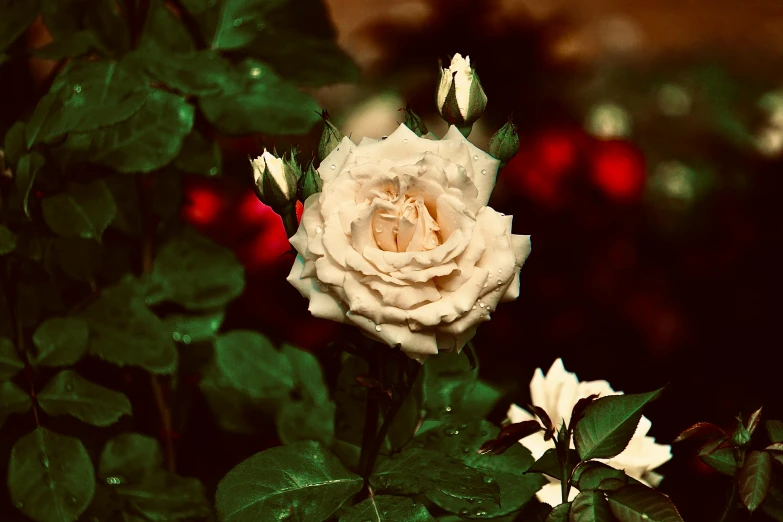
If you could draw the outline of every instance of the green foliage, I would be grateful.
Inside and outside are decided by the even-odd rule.
[[[247,459],[235,467],[223,478],[218,486],[216,497],[216,506],[220,520],[226,522],[248,522],[260,520],[278,520],[287,516],[305,522],[322,521],[335,512],[345,500],[360,490],[363,479],[347,470],[322,444],[310,441],[268,449]]]
[[[77,439],[50,431],[40,427],[17,440],[12,449],[8,469],[8,484],[11,500],[20,511],[37,522],[71,522],[77,519],[90,503],[95,492],[94,468],[84,445]]]
[[[35,19],[39,14],[41,6],[41,0],[32,0],[23,2],[3,2],[0,6],[0,51],[4,51],[25,32],[27,28]]]
[[[16,348],[11,340],[6,338],[0,338],[0,381],[5,381],[11,378],[24,368],[24,362],[20,359]]]
[[[577,451],[583,460],[595,458],[612,458],[624,450],[634,433],[641,417],[643,408],[646,404],[660,396],[662,389],[647,393],[622,395],[602,397],[586,408],[583,418],[578,422],[574,430],[574,439]]]
[[[125,519],[129,514],[139,514],[142,520],[156,522],[202,518],[209,514],[211,510],[202,485],[197,479],[181,477],[173,473],[160,469],[162,452],[158,443],[153,439],[139,434],[124,433],[106,443],[100,458],[99,474],[107,483],[118,500]]]
[[[155,260],[152,276],[154,291],[149,297],[153,302],[170,301],[192,310],[205,310],[223,307],[240,294],[244,288],[244,271],[232,252],[218,245],[189,229],[185,229],[162,246]]]
[[[50,229],[58,235],[65,237],[78,237],[100,240],[103,233],[116,214],[116,206],[110,192],[104,183],[99,180],[85,185],[71,184],[65,192],[46,198],[42,200],[43,218]]]
[[[84,320],[73,317],[52,317],[41,323],[33,334],[33,342],[38,350],[34,361],[35,365],[50,366],[67,366],[75,364],[86,352],[88,345],[89,329],[88,325]]]
[[[739,485],[740,497],[743,503],[751,513],[757,509],[764,501],[769,490],[771,478],[772,466],[772,458],[769,452],[762,451],[752,451],[747,456],[737,478]]]
[[[570,503],[564,503],[555,507],[549,514],[545,520],[545,522],[569,522],[569,512],[571,505]]]
[[[640,522],[644,521],[655,522],[682,522],[681,516],[668,497],[646,486],[630,485],[607,494],[609,505],[613,514],[619,522]]]
[[[14,233],[4,225],[0,225],[0,255],[10,254],[16,247],[16,237]]]
[[[388,491],[405,495],[425,493],[429,496],[438,494],[447,496],[457,500],[500,504],[499,488],[489,476],[450,457],[441,452],[422,448],[412,448],[393,456],[381,463],[371,478],[372,485],[381,491]]]
[[[21,200],[21,208],[26,216],[30,218],[29,201],[29,197],[40,169],[45,165],[45,159],[39,152],[34,151],[30,153],[22,155],[19,160],[17,167],[15,184]]]
[[[125,395],[90,382],[71,370],[64,370],[53,377],[42,391],[36,396],[41,409],[50,415],[70,415],[84,422],[100,427],[108,426],[118,421],[123,414],[131,415],[131,403]]]
[[[394,522],[398,521],[415,522],[434,522],[435,520],[423,505],[418,504],[409,498],[392,496],[379,495],[367,499],[349,509],[340,517],[339,522],[365,522],[370,519],[379,522]]]
[[[766,430],[769,438],[772,443],[776,443],[783,442],[783,421],[777,420],[769,420],[765,422]]]
[[[533,497],[535,493],[546,483],[546,479],[536,474],[525,474],[534,462],[530,452],[520,444],[515,444],[505,452],[499,455],[482,455],[477,452],[484,441],[497,436],[500,430],[487,421],[475,420],[468,423],[432,425],[430,430],[423,427],[416,437],[417,445],[439,451],[485,475],[485,484],[496,484],[499,490],[500,498],[500,505],[481,499],[464,499],[442,491],[434,490],[427,493],[428,498],[444,509],[465,516],[485,518],[501,516],[518,510]]]
[[[613,517],[608,503],[603,493],[598,491],[583,491],[572,501],[569,513],[569,522],[615,522]]]
[[[171,332],[166,328],[166,324],[147,307],[145,295],[146,287],[139,281],[128,277],[115,286],[105,289],[99,298],[77,315],[88,323],[90,331],[89,353],[118,366],[138,366],[154,373],[171,373],[176,369],[178,356]]]
[[[26,413],[30,408],[32,403],[29,395],[12,382],[8,381],[0,382],[0,428],[2,427],[7,417],[13,413]]]
[[[534,463],[530,466],[528,472],[542,473],[551,477],[559,480],[562,474],[558,454],[555,448],[550,448]],[[580,460],[578,453],[574,450],[569,450],[567,460],[567,471],[572,472]]]
[[[579,490],[585,490],[600,489],[603,482],[609,479],[619,480],[625,483],[640,484],[638,481],[629,477],[621,470],[616,469],[597,461],[589,461],[581,465],[574,471],[573,478],[574,483]]]

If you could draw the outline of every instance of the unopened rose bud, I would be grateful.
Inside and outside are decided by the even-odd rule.
[[[464,58],[459,54],[455,54],[448,69],[441,66],[439,87],[437,93],[437,104],[440,114],[448,123],[456,126],[467,137],[474,122],[480,118],[486,108],[487,97],[482,88],[477,73],[471,68],[469,56]]]
[[[733,442],[738,446],[742,447],[748,445],[751,439],[751,435],[743,424],[742,419],[738,416],[738,423],[737,427],[732,436]]]
[[[407,104],[406,107],[398,109],[398,111],[405,111],[405,119],[403,123],[412,131],[418,136],[421,137],[427,134],[428,130],[426,126],[419,116],[412,111]]]
[[[337,147],[344,137],[343,133],[335,126],[330,122],[328,111],[323,110],[320,114],[324,121],[324,129],[319,146],[319,159],[322,161]]]
[[[297,223],[295,212],[297,183],[296,169],[290,165],[290,161],[286,162],[265,150],[261,156],[251,160],[254,172],[256,194],[263,203],[269,206],[282,217],[286,230],[290,237],[296,231]]]
[[[320,175],[314,167],[312,161],[300,178],[299,187],[302,202],[306,201],[311,195],[321,192],[323,187],[323,181]]]
[[[492,137],[489,142],[489,153],[494,157],[500,160],[503,165],[515,156],[519,149],[520,143],[516,125],[512,121],[510,117],[508,122],[501,127]]]

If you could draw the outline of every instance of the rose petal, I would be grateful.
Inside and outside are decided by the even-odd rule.
[[[354,149],[355,145],[348,137],[344,137],[336,148],[328,155],[324,159],[319,166],[317,170],[325,184],[334,179],[341,171],[351,153]]]
[[[462,143],[468,147],[472,168],[473,176],[472,178],[478,190],[477,201],[482,205],[486,205],[488,202],[496,181],[497,172],[500,162],[465,139],[456,127],[452,125],[440,141],[452,141]]]

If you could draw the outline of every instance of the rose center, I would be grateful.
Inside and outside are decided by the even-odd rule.
[[[387,210],[374,216],[373,231],[376,242],[382,250],[400,252],[428,251],[438,247],[442,243],[440,233],[440,227],[425,204],[424,199],[419,195],[406,195],[399,199],[395,214]]]

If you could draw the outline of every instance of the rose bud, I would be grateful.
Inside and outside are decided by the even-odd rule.
[[[299,184],[300,198],[304,203],[311,195],[322,192],[323,183],[322,179],[313,165],[312,160],[306,170],[300,179]]]
[[[407,104],[405,108],[401,108],[397,111],[405,111],[405,116],[404,125],[414,132],[418,137],[422,137],[428,133],[428,129],[420,117],[413,112]]]
[[[520,143],[516,126],[509,117],[508,122],[501,127],[492,137],[489,142],[489,153],[494,157],[500,160],[502,165],[506,164],[509,160],[515,156],[519,149]]]
[[[448,123],[456,126],[464,136],[468,135],[474,122],[480,118],[486,108],[487,97],[482,88],[477,74],[470,66],[470,60],[467,56],[463,59],[460,54],[456,54],[452,59],[450,67],[441,69],[439,87],[437,93],[437,104],[440,114]]]
[[[282,217],[289,238],[295,233],[298,225],[295,212],[297,179],[297,168],[292,167],[293,156],[286,162],[265,150],[261,156],[251,160],[254,172],[256,194],[261,202],[269,206]]]
[[[323,134],[322,134],[319,146],[319,158],[322,162],[340,143],[344,136],[340,130],[331,123],[328,112],[329,111],[323,110],[320,114],[323,119],[325,124]]]

